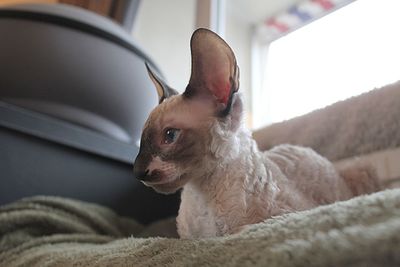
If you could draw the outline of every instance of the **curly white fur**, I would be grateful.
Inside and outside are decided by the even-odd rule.
[[[351,194],[349,189],[330,162],[310,149],[288,145],[282,145],[266,152],[259,151],[248,130],[241,125],[236,132],[227,131],[222,128],[220,122],[216,121],[210,128],[211,137],[211,154],[206,156],[207,165],[201,179],[192,179],[184,187],[182,194],[182,200],[177,220],[178,230],[181,237],[186,238],[209,237],[225,235],[240,231],[243,226],[263,221],[269,217],[292,211],[302,210],[329,203],[350,198]]]

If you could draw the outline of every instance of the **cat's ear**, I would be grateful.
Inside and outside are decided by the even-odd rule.
[[[156,88],[159,100],[159,104],[163,102],[166,98],[168,98],[173,95],[177,95],[179,93],[178,92],[167,85],[161,78],[156,75],[147,62],[145,64],[149,75]]]
[[[218,116],[226,116],[231,109],[233,94],[239,90],[239,69],[237,65],[235,56],[232,50],[226,42],[214,32],[206,29],[198,29],[193,34],[191,40],[191,45],[192,67],[190,80],[183,96],[190,98],[201,97],[215,101],[217,109],[216,111]]]

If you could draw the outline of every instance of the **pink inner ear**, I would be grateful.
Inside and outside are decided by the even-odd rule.
[[[202,79],[206,86],[206,89],[216,98],[219,103],[226,105],[228,104],[231,87],[231,82],[228,78],[231,76],[232,62],[229,51],[226,51],[226,46],[219,44],[220,40],[212,40],[204,41],[198,43],[199,47],[195,50],[194,64],[195,68],[193,70],[197,79]]]
[[[231,86],[229,79],[229,67],[224,62],[219,60],[215,60],[213,65],[209,65],[207,71],[207,75],[206,77],[208,88],[211,92],[216,98],[218,102],[227,105],[229,98]]]
[[[226,105],[228,103],[231,85],[229,81],[227,82],[223,80],[221,80],[216,82],[215,82],[212,84],[210,89],[212,90],[213,95],[217,98],[218,102],[222,103]]]

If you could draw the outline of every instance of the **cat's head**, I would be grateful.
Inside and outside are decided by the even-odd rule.
[[[223,39],[211,31],[204,29],[198,29],[193,34],[191,40],[192,70],[190,80],[183,94],[179,94],[168,86],[148,68],[149,74],[157,90],[159,97],[159,104],[151,113],[144,126],[141,139],[140,149],[134,164],[134,175],[145,184],[162,193],[172,193],[182,187],[190,180],[202,175],[210,165],[204,161],[218,160],[216,154],[219,150],[222,142],[235,132],[241,123],[242,111],[242,104],[240,98],[235,94],[239,87],[239,71],[233,51]],[[217,134],[222,138],[216,138]]]

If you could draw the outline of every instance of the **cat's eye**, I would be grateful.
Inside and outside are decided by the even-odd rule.
[[[163,143],[166,144],[171,144],[175,142],[178,138],[180,134],[180,130],[178,129],[173,128],[169,128],[165,130],[164,134],[164,138]]]

